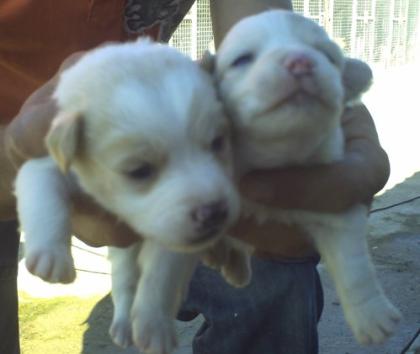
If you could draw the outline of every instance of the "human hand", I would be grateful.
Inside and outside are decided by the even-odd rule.
[[[287,209],[300,209],[321,212],[341,212],[358,203],[369,203],[373,197],[385,184],[389,176],[389,161],[387,155],[380,145],[372,117],[364,106],[358,106],[344,112],[342,119],[343,130],[345,137],[345,153],[343,159],[335,163],[305,167],[293,167],[260,171],[253,171],[240,180],[240,192],[244,197],[257,202],[275,207]]]
[[[275,259],[280,257],[285,259],[290,258],[303,258],[316,256],[316,252],[311,240],[304,232],[295,225],[283,224],[273,221],[267,221],[261,224],[257,222],[255,218],[251,217],[241,217],[238,221],[228,232],[229,236],[236,238],[252,246],[256,255]]]
[[[136,233],[125,223],[101,207],[91,198],[87,194],[78,193],[71,195],[72,208],[71,215],[71,221],[72,231],[75,236],[87,244],[93,247],[107,246],[122,247],[126,247],[138,241],[140,236]]]
[[[381,147],[372,118],[364,106],[359,106],[345,112],[342,118],[342,122],[346,145],[344,158],[334,164],[305,167],[296,167],[259,171],[253,171],[242,178],[239,187],[241,195],[249,200],[277,208],[290,209],[297,209],[331,213],[343,211],[357,203],[369,203],[375,193],[379,191],[385,184],[389,175],[389,163],[387,155]],[[253,245],[257,250],[268,254],[281,255],[285,257],[300,257],[312,254],[314,249],[311,243],[302,230],[294,226],[270,222],[260,225],[255,219],[242,217],[229,233],[233,236]]]

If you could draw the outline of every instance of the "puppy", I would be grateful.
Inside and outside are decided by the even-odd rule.
[[[72,67],[63,72],[54,94],[59,110],[46,139],[50,156],[26,162],[19,171],[16,181],[19,219],[26,236],[26,266],[32,273],[50,282],[70,282],[76,277],[70,249],[70,196],[84,192],[139,234],[139,243],[127,249],[111,249],[112,275],[112,292],[115,309],[110,332],[116,344],[127,346],[133,342],[147,353],[169,353],[175,345],[173,322],[196,264],[212,246],[223,249],[226,257],[209,257],[233,285],[242,286],[249,282],[250,272],[248,255],[238,242],[220,236],[236,220],[239,209],[239,199],[231,178],[232,168],[228,124],[216,95],[211,77],[196,64],[173,48],[143,40],[133,43],[109,45],[90,52]]]
[[[295,13],[280,10],[264,12],[241,21],[232,28],[222,43],[216,57],[215,70],[221,98],[233,120],[235,153],[240,174],[251,170],[295,165],[300,166],[331,163],[342,159],[344,151],[344,142],[340,119],[346,104],[356,104],[358,96],[369,87],[372,77],[369,67],[361,61],[345,58],[339,48],[318,24]],[[401,315],[387,299],[375,275],[368,251],[366,240],[368,209],[363,205],[357,205],[342,213],[336,214],[327,214],[296,210],[273,210],[244,200],[244,212],[254,214],[261,222],[271,218],[279,221],[298,225],[311,235],[334,281],[347,320],[357,340],[363,344],[380,343],[393,332]]]

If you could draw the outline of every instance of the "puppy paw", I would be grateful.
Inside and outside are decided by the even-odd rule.
[[[176,335],[172,319],[164,317],[156,316],[148,319],[142,316],[136,316],[133,320],[132,324],[133,332],[133,340],[135,344],[139,349],[147,354],[171,354],[177,345]]]
[[[226,262],[228,257],[229,251],[230,251],[228,245],[224,242],[220,242],[208,250],[204,253],[201,259],[204,265],[210,268],[215,270],[220,271],[222,267]]]
[[[355,306],[351,306],[344,310],[347,314],[348,321],[357,341],[362,345],[380,344],[393,334],[401,318],[401,314],[390,302],[384,295],[379,295],[361,304]]]
[[[203,254],[202,260],[205,265],[213,269],[220,271],[225,280],[231,285],[235,287],[243,287],[249,284],[252,275],[250,261],[251,248],[241,242],[229,237],[226,237],[220,241],[214,246]]]
[[[222,267],[221,272],[226,281],[231,285],[235,287],[245,287],[250,283],[252,274],[251,266],[250,261],[250,256],[248,252],[242,249],[232,248],[229,253],[226,263]]]
[[[48,245],[43,248],[33,249],[27,249],[25,253],[26,265],[28,271],[46,281],[52,283],[69,283],[73,282],[76,276],[73,259],[68,248],[65,246],[59,245],[61,246]]]
[[[126,348],[132,345],[133,343],[132,339],[132,335],[131,324],[128,319],[113,319],[112,323],[110,327],[109,332],[110,336],[115,344],[121,347]]]

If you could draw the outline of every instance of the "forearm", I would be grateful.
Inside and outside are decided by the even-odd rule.
[[[216,48],[219,45],[224,36],[234,23],[247,16],[255,14],[265,10],[276,8],[292,9],[292,4],[291,0],[243,0],[239,1],[235,0],[213,0],[210,2],[211,6],[211,10],[213,29]]]
[[[56,106],[54,100],[30,106],[20,112],[18,117],[11,122],[7,128],[5,139],[5,145],[8,156],[16,167],[20,166],[23,162],[30,158],[42,157],[46,155],[47,151],[43,141],[46,134],[49,128],[50,122],[56,113]],[[20,144],[23,140],[24,144]]]
[[[345,161],[329,166],[317,166],[305,168],[292,168],[285,170],[277,170],[260,172],[256,171],[246,177],[242,184],[243,191],[249,198],[261,203],[268,204],[281,208],[310,210],[324,212],[340,212],[357,203],[363,202],[368,203],[375,193],[382,189],[386,177],[380,176],[380,180],[370,168],[365,160],[356,155],[347,157]],[[271,188],[274,179],[279,187]],[[256,180],[259,180],[257,185]]]
[[[15,166],[18,166],[29,158],[41,157],[46,155],[47,151],[43,141],[48,131],[51,122],[57,112],[56,102],[52,97],[54,91],[61,72],[72,65],[80,59],[84,52],[77,52],[65,59],[59,69],[56,75],[30,95],[25,101],[17,115],[8,126],[5,135],[5,146],[8,154]]]

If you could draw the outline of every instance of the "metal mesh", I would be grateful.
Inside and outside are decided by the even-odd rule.
[[[314,20],[324,27],[332,38],[341,46],[346,54],[355,57],[362,59],[370,63],[381,64],[385,66],[400,65],[420,58],[420,0],[293,0],[294,10]],[[197,0],[195,4],[174,35],[171,41],[172,44],[195,59],[200,57],[207,48],[212,46],[212,30],[209,5],[209,0]]]
[[[178,49],[185,54],[191,55],[192,39],[192,19],[185,18],[180,24],[177,29],[174,33],[169,43]]]
[[[293,3],[296,11],[314,19],[324,27],[330,35],[343,49],[346,54],[359,58],[371,63],[381,64],[385,66],[398,65],[415,60],[418,55],[420,37],[419,32],[419,12],[420,2],[415,0],[296,0]]]
[[[209,7],[209,0],[197,0],[197,20],[198,24],[197,43],[197,58],[200,58],[206,50],[210,47],[214,50],[212,26]]]

